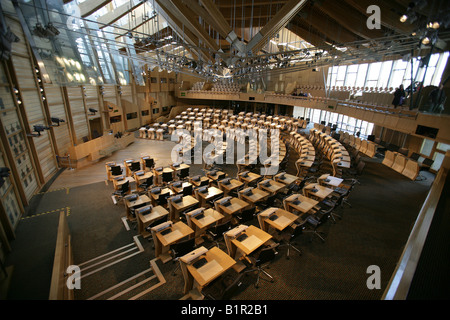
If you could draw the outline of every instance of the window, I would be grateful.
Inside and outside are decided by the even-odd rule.
[[[446,151],[450,150],[450,144],[447,144],[439,142],[437,145],[436,149],[440,151],[446,152]]]
[[[431,151],[432,151],[434,145],[434,141],[432,140],[424,139],[422,143],[421,150],[420,148],[420,153],[425,156],[428,157],[431,155]]]
[[[365,86],[365,82],[368,68],[368,64],[360,64],[358,68],[358,72],[355,85],[357,87],[363,88]]]
[[[406,89],[411,83],[411,70],[412,72],[412,78],[416,81],[420,81],[424,80],[424,86],[431,85],[438,86],[440,82],[449,56],[449,52],[431,54],[427,70],[422,62],[422,67],[420,67],[421,62],[419,58],[412,58],[412,65],[410,59],[405,61],[402,59],[354,65],[333,66],[329,68],[327,82],[329,87],[338,87],[345,86],[365,88],[365,87],[390,88],[398,88],[402,83]]]
[[[370,64],[365,85],[365,87],[374,88],[372,87],[377,87],[378,80],[380,75],[381,67],[381,62],[376,62],[378,63],[374,63]]]
[[[338,68],[336,80],[336,84],[335,85],[339,87],[344,86],[344,81],[345,79],[347,66],[343,65],[345,66],[339,66]]]
[[[347,74],[346,76],[344,85],[352,87],[355,86],[357,76],[358,72],[358,65],[349,65],[347,68]]]
[[[137,118],[137,112],[133,112],[131,113],[127,113],[126,118],[127,116],[127,120],[129,120]]]
[[[149,110],[142,110],[141,113],[142,116],[148,116],[149,114]]]
[[[153,114],[155,114],[159,113],[159,108],[156,108],[152,110]]]
[[[391,72],[393,61],[385,61],[381,63],[381,68],[377,85],[380,88],[384,88],[388,87],[388,83]]]

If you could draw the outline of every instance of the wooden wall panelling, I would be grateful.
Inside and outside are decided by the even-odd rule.
[[[22,84],[26,88],[35,86],[33,76],[25,71],[31,69],[31,63],[29,57],[25,38],[20,24],[16,18],[7,16],[6,21],[7,25],[10,26],[11,30],[20,40],[12,45],[13,48],[11,57],[4,66],[8,78],[8,82],[11,86],[11,90],[18,89],[17,96],[21,104],[14,102],[20,121],[20,130],[22,130],[22,135],[17,136],[24,138],[26,147],[24,153],[19,156],[14,157],[12,160],[17,166],[21,164],[26,160],[30,160],[27,174],[21,171],[19,177],[19,168],[17,170],[18,182],[20,180],[24,196],[21,202],[26,203],[30,199],[38,187],[45,181],[34,146],[34,141],[30,138],[26,138],[26,134],[31,132],[27,119],[27,115],[22,100],[22,93],[20,89]],[[20,74],[27,74],[22,80],[16,73],[16,67]],[[11,144],[16,139],[8,139],[7,143]],[[16,47],[17,42],[22,44]],[[14,146],[10,145],[11,151]],[[11,4],[9,1],[5,3]]]
[[[17,183],[17,189],[23,206],[28,205],[28,201],[33,195],[39,185],[34,163],[30,155],[30,147],[29,142],[26,137],[26,131],[18,110],[17,105],[13,98],[12,88],[2,86],[0,90],[2,101],[3,110],[0,114],[1,121],[0,122],[1,137],[5,152],[9,163],[12,176]],[[10,76],[7,73],[6,65],[3,65],[1,70],[10,83],[11,80]]]
[[[89,138],[89,132],[86,112],[84,104],[83,92],[81,86],[76,86],[72,87],[67,87],[67,96],[70,109],[73,126],[75,135],[74,140],[75,144],[83,143],[83,139]]]
[[[20,107],[24,121],[31,131],[33,131],[33,126],[38,124],[45,126],[49,125],[49,120],[46,115],[40,89],[38,85],[36,69],[34,65],[34,59],[29,47],[27,45],[20,47],[21,52],[16,51],[18,55],[12,55],[11,60],[14,72],[14,78],[20,92],[22,103]],[[30,145],[33,156],[37,161],[36,165],[39,175],[41,184],[48,180],[57,169],[57,163],[52,139],[48,132],[43,132],[39,138],[30,138]],[[28,43],[21,26],[18,22],[14,26],[14,32],[21,42]]]
[[[55,117],[64,120],[64,122],[60,122],[59,126],[52,127],[54,134],[57,147],[57,152],[59,156],[63,156],[67,155],[68,149],[72,144],[70,126],[69,121],[69,117],[66,110],[62,93],[61,87],[56,85],[44,85],[45,89],[46,99],[49,111],[51,117]]]

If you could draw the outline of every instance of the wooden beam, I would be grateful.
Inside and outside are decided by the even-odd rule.
[[[259,51],[266,42],[279,30],[283,27],[304,7],[308,0],[289,0],[261,30],[251,39],[247,46],[246,50],[247,52],[252,51],[255,53]]]
[[[107,13],[104,15],[97,18],[97,22],[99,23],[99,28],[101,29],[113,23],[121,18],[130,12],[136,9],[143,4],[143,2],[139,2],[136,4],[131,5],[130,3],[126,3],[118,7],[112,11]]]
[[[217,51],[219,50],[219,46],[217,44],[195,18],[195,13],[180,0],[161,0],[159,1],[164,2],[167,6],[178,18],[191,32],[197,35],[199,39],[203,41],[207,48]]]
[[[286,4],[287,0],[258,0],[254,1],[248,0],[244,0],[246,1],[236,1],[236,3],[233,3],[233,1],[228,1],[217,4],[216,3],[217,7],[222,8],[229,8],[240,7],[238,8],[245,7],[257,6],[278,5],[282,5]]]
[[[90,15],[112,1],[113,0],[89,0],[83,2],[78,5],[80,10],[80,14],[82,18],[84,18]]]
[[[297,15],[292,21],[292,22],[305,27],[307,29],[314,28],[311,30],[315,30],[321,34],[325,36],[333,43],[346,43],[361,40],[361,38],[349,31],[345,28],[332,19],[328,19],[328,17],[320,11],[314,8],[308,11],[308,15],[306,19],[301,18]]]
[[[350,6],[345,3],[340,2],[338,3],[334,0],[326,0],[321,3],[322,4],[314,7],[319,10],[320,10],[338,23],[342,26],[360,37],[364,39],[369,39],[380,38],[384,36],[384,32],[382,30],[374,29],[368,29],[366,23],[367,19],[367,15],[362,15],[358,10]]]
[[[377,2],[381,10],[381,25],[385,27],[400,33],[410,33],[414,30],[414,26],[408,23],[401,23],[399,19],[402,12],[397,6],[393,5],[393,1],[381,1],[381,0]],[[373,0],[345,0],[346,3],[363,14],[366,14],[367,7],[373,4]]]
[[[242,54],[245,54],[245,44],[240,41],[236,34],[231,27],[229,23],[225,18],[221,12],[211,0],[200,0],[203,6],[206,10],[209,15],[212,16],[216,23],[219,27],[219,34],[229,42],[233,48],[238,49],[236,50]]]
[[[155,0],[155,8],[160,15],[166,20],[173,31],[184,41],[188,44],[194,47],[198,45],[198,38],[189,30],[184,28],[181,22],[169,9],[161,0]],[[206,57],[200,50],[191,49],[191,53],[195,56],[195,59],[201,56]]]

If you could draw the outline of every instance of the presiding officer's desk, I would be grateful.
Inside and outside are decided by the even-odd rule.
[[[199,247],[193,251],[179,258],[179,261],[183,275],[184,281],[184,294],[186,294],[194,288],[201,292],[204,287],[220,276],[236,264],[236,261],[225,252],[215,246],[207,250],[205,247]],[[198,265],[199,262],[204,262],[200,265]],[[207,261],[202,261],[203,258]]]
[[[159,257],[163,263],[166,263],[172,259],[172,257],[169,252],[170,246],[171,245],[184,238],[193,235],[194,231],[186,224],[180,221],[175,223],[169,221],[151,228],[152,237],[154,242],[155,250],[155,257]]]

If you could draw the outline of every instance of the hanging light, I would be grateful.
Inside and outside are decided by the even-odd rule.
[[[428,37],[424,37],[421,42],[422,42],[422,44],[426,45],[430,43],[430,39]]]

